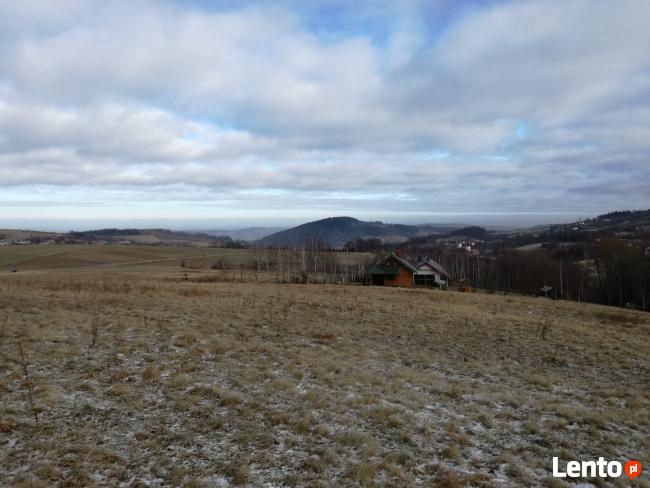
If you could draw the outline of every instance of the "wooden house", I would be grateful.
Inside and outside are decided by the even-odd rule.
[[[407,287],[412,288],[417,286],[430,287],[446,287],[451,281],[451,275],[437,262],[429,258],[420,259],[414,266],[396,252],[391,254],[369,268],[367,272],[371,284],[379,286],[388,286]]]
[[[371,284],[379,286],[415,287],[415,276],[418,270],[411,264],[402,258],[397,253],[392,253],[368,269],[367,273],[370,278]]]

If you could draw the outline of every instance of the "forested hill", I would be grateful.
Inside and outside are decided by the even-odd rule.
[[[418,235],[449,232],[457,227],[453,226],[421,225],[390,224],[379,222],[366,222],[350,217],[333,217],[307,223],[279,232],[270,235],[258,240],[257,244],[292,246],[296,246],[302,243],[319,242],[331,247],[339,247],[350,241],[361,238],[381,238],[388,242],[401,242]]]

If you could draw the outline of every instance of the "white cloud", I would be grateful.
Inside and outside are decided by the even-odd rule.
[[[437,206],[499,210],[564,208],[602,210],[612,206],[648,206],[647,194],[638,183],[648,183],[647,156],[650,152],[650,32],[645,24],[650,15],[650,3],[638,1],[568,1],[561,5],[548,1],[510,2],[453,16],[442,15],[451,5],[441,2],[430,15],[430,26],[413,21],[428,7],[414,2],[412,9],[393,9],[392,31],[385,43],[377,43],[366,21],[377,21],[375,9],[360,17],[362,28],[328,38],[309,29],[310,9],[301,12],[268,3],[214,12],[172,3],[141,1],[131,3],[67,0],[56,7],[2,1],[0,9],[0,185],[53,185],[63,191],[68,187],[136,187],[150,198],[181,198],[163,189],[176,184],[208,198],[221,199],[224,190],[243,205],[265,205],[242,198],[242,191],[282,190],[312,206],[310,195],[343,207],[339,192],[358,202],[374,195],[409,195],[408,209],[422,211]],[[612,195],[589,190],[601,187],[619,167],[616,181],[620,201],[612,201]],[[446,153],[449,157],[426,161],[421,153]],[[517,137],[517,127],[527,126],[526,137]],[[451,25],[435,24],[441,18],[453,18]],[[263,201],[281,200],[268,192]]]

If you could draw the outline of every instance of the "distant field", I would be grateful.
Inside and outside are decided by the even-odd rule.
[[[87,269],[81,272],[0,273],[0,485],[25,487],[76,486],[420,486],[427,487],[570,486],[550,477],[551,460],[638,459],[647,467],[650,454],[650,315],[612,308],[536,298],[353,286],[220,282],[185,281],[185,270],[178,268]],[[632,482],[621,480],[616,486],[649,486],[647,472]],[[103,261],[91,250],[74,254],[90,261]],[[125,259],[144,258],[135,247]]]
[[[532,243],[534,244],[529,244],[517,247],[515,250],[520,251],[532,251],[537,250],[542,248],[543,244],[544,243]]]
[[[206,255],[206,259],[226,256],[235,257],[238,262],[249,254],[246,250],[187,247],[157,246],[81,245],[27,245],[23,246],[9,246],[0,248],[0,268],[16,268],[28,270],[73,267],[93,266],[115,264],[144,264],[152,262],[176,261],[174,265],[179,265],[182,258],[201,259]]]
[[[167,269],[179,267],[182,261],[190,269],[207,269],[216,264],[220,267],[237,268],[242,264],[251,267],[256,263],[257,255],[256,251],[244,249],[227,249],[200,247],[154,246],[136,245],[128,246],[112,245],[26,245],[0,247],[0,270],[12,270],[27,271],[70,268],[114,267],[123,270],[157,267]],[[370,255],[363,253],[336,253],[339,264],[346,265],[356,264],[362,258],[366,258]],[[270,259],[275,259],[275,251],[269,251]]]

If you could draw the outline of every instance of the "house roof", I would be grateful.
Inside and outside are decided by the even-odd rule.
[[[399,268],[395,266],[391,266],[386,264],[388,261],[393,260],[397,262],[401,266],[406,268],[413,273],[417,273],[417,269],[411,264],[407,261],[393,253],[392,253],[368,269],[368,274],[387,274],[394,275],[399,274]]]
[[[367,272],[368,274],[381,275],[395,275],[399,274],[399,268],[392,266],[384,266],[378,263],[370,267]]]
[[[427,257],[418,261],[415,266],[417,270],[425,266],[428,266],[434,269],[447,276],[451,276],[444,268],[444,267],[434,260]]]

